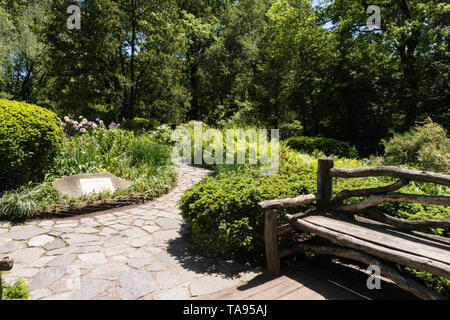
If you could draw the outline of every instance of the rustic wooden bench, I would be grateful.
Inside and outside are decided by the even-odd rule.
[[[440,295],[399,272],[385,261],[424,271],[450,279],[450,239],[416,231],[431,228],[442,228],[446,229],[450,227],[450,219],[425,219],[408,221],[391,216],[378,209],[377,205],[386,202],[403,202],[450,206],[450,197],[406,194],[393,192],[406,185],[412,180],[450,186],[450,176],[430,172],[411,170],[398,167],[375,167],[348,169],[333,168],[333,159],[323,158],[318,160],[317,194],[303,195],[296,198],[263,201],[258,204],[258,208],[265,216],[265,247],[268,274],[278,274],[280,270],[280,259],[295,253],[302,252],[308,255],[330,255],[355,260],[368,265],[377,265],[384,276],[392,280],[400,287],[423,299],[442,299]],[[349,178],[366,177],[370,176],[387,176],[400,179],[394,183],[384,187],[354,190],[345,190],[332,197],[332,177]],[[315,245],[305,242],[282,250],[278,248],[278,237],[297,230],[310,233],[329,241],[331,245]],[[295,207],[317,201],[317,208],[301,213],[285,215],[289,223],[277,227],[278,215],[284,208]],[[342,204],[344,200],[354,197],[368,197],[354,204]],[[369,219],[357,215],[362,213]]]

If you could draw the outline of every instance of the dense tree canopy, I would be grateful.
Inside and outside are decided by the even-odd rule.
[[[364,156],[370,154],[378,142],[389,135],[390,130],[405,130],[428,117],[450,129],[449,90],[450,61],[449,38],[450,5],[445,0],[380,0],[375,3],[381,7],[381,30],[371,30],[366,26],[368,1],[362,0],[116,0],[69,1],[65,0],[0,0],[0,95],[10,99],[21,100],[45,106],[61,114],[101,115],[115,121],[137,117],[154,118],[166,123],[175,124],[194,119],[214,124],[260,125],[267,127],[279,127],[297,120],[302,123],[304,135],[335,138],[355,144]],[[68,18],[67,7],[75,3],[81,8],[81,30],[68,30],[66,23]]]

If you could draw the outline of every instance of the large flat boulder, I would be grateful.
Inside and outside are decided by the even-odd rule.
[[[124,179],[117,177],[110,173],[97,173],[95,174],[82,174],[65,177],[57,180],[52,183],[53,187],[63,194],[77,198],[85,194],[96,193],[107,191],[124,190],[130,187],[133,183]]]

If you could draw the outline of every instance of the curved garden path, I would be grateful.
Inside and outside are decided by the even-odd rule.
[[[0,222],[0,256],[10,256],[15,262],[13,270],[4,273],[3,278],[9,283],[20,277],[24,279],[30,287],[33,299],[191,299],[234,287],[255,277],[260,273],[254,270],[246,271],[240,266],[231,262],[219,262],[196,255],[189,250],[184,237],[189,231],[183,223],[177,203],[185,190],[211,173],[210,171],[185,165],[176,168],[179,176],[177,185],[167,194],[141,205],[117,209],[64,219],[35,220],[19,226],[11,226],[7,223]]]

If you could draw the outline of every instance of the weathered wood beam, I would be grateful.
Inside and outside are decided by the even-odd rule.
[[[287,234],[292,232],[295,231],[295,227],[294,229],[290,224],[287,224],[277,227],[277,235],[279,236]]]
[[[3,257],[5,258],[0,259],[0,271],[8,271],[12,269],[14,262],[11,258],[7,257]]]
[[[346,199],[354,197],[361,197],[381,194],[393,192],[407,185],[409,181],[405,179],[400,179],[394,183],[387,186],[380,187],[374,188],[363,189],[353,190],[344,190],[340,192],[335,196],[331,199],[330,204],[334,205]]]
[[[330,170],[332,177],[350,178],[354,178],[374,176],[386,176],[403,179],[434,183],[443,185],[450,186],[450,175],[441,174],[430,172],[413,170],[399,167],[391,166],[381,166],[377,167],[355,168],[351,169],[339,168],[334,168]]]
[[[276,210],[269,210],[269,209],[265,211],[265,232],[264,230],[265,246],[266,260],[267,270],[269,274],[278,274],[280,271],[280,262],[278,248],[278,243],[277,226],[278,216]]]
[[[362,213],[368,215],[372,219],[384,223],[391,225],[400,229],[412,231],[415,230],[422,230],[432,228],[444,228],[442,229],[450,228],[450,218],[434,219],[428,219],[408,220],[400,219],[387,214],[377,209],[368,208],[360,211],[350,211],[355,214]]]
[[[337,206],[333,210],[342,211],[353,211],[362,210],[367,208],[372,207],[385,202],[395,202],[418,203],[434,205],[441,205],[450,206],[450,197],[442,196],[432,196],[411,194],[395,193],[390,193],[384,195],[376,196],[363,200],[357,203]]]
[[[329,240],[336,244],[348,247],[353,249],[365,251],[367,253],[389,261],[408,266],[412,268],[424,271],[450,279],[450,265],[437,261],[430,260],[430,259],[385,247],[344,234],[311,223],[301,219],[293,218],[292,215],[286,215],[287,219],[292,223],[294,227],[304,231],[312,233],[318,236]]]
[[[395,282],[397,286],[409,292],[422,299],[429,300],[439,300],[444,299],[442,296],[425,286],[405,276],[393,268],[382,261],[374,257],[352,249],[330,246],[304,244],[300,244],[282,253],[282,254],[302,252],[309,256],[317,254],[322,255],[331,255],[358,261],[368,265],[375,265],[379,267],[381,274]]]
[[[307,195],[302,195],[298,197],[294,198],[279,199],[262,201],[263,202],[258,203],[257,207],[261,212],[265,212],[265,210],[281,209],[282,208],[293,207],[314,202],[318,199],[317,195],[311,194]]]
[[[330,172],[334,165],[333,159],[329,158],[318,158],[317,181],[317,195],[318,193],[317,209],[321,211],[327,211],[330,205],[330,201],[332,196],[332,176]]]

